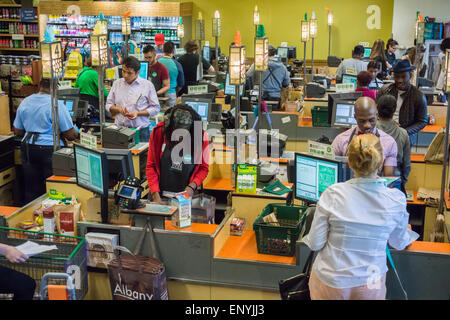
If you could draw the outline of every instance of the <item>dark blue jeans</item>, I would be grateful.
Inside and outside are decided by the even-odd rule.
[[[28,151],[26,145],[22,142],[21,151],[21,156],[23,172],[24,176],[25,202],[28,203],[34,200],[40,196],[46,193],[46,179],[53,175],[52,162],[53,146],[28,145]]]
[[[34,295],[36,284],[32,278],[25,274],[6,267],[0,266],[0,294],[13,294],[13,300],[32,300]]]

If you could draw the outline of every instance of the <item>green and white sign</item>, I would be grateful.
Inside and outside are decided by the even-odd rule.
[[[236,187],[237,193],[243,193],[256,194],[257,176],[257,167],[252,165],[241,164],[238,165],[237,188]]]
[[[308,140],[308,153],[315,156],[322,157],[334,160],[335,156],[334,151],[331,145]]]
[[[355,84],[353,83],[342,83],[340,84],[336,84],[336,92],[338,93],[351,92],[355,90]]]
[[[202,85],[188,86],[188,94],[201,94],[208,93],[208,85],[206,84],[204,85]]]
[[[80,141],[81,145],[83,145],[87,147],[97,149],[97,140],[96,136],[92,135],[82,132],[80,132]]]

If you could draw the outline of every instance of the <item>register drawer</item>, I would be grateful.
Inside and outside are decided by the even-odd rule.
[[[15,171],[15,167],[12,167],[8,169],[0,172],[0,187],[3,186],[8,183],[14,181],[16,176]]]

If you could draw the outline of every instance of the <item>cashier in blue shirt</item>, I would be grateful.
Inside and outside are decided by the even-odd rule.
[[[280,101],[281,93],[282,88],[288,87],[290,83],[290,78],[289,73],[287,69],[283,63],[276,57],[277,49],[270,45],[269,44],[268,54],[269,56],[268,69],[263,73],[262,78],[263,99],[269,101]],[[254,63],[249,69],[246,74],[247,78],[254,77],[255,70]],[[256,83],[255,79],[253,79],[253,83]]]
[[[48,177],[52,175],[52,158],[54,142],[53,140],[52,117],[50,87],[50,80],[46,79],[42,79],[40,83],[40,93],[32,95],[24,99],[17,110],[16,117],[14,123],[14,130],[16,135],[22,137],[21,155],[25,184],[25,200],[27,203],[32,201],[46,192],[45,182]],[[72,119],[64,103],[60,102],[58,106],[59,124],[60,130],[62,137],[70,141],[75,140],[78,135],[72,124]],[[61,139],[61,145],[65,144],[62,138]]]

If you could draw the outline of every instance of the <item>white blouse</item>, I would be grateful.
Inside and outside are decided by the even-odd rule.
[[[321,196],[316,209],[310,231],[302,240],[312,251],[319,251],[315,260],[313,268],[318,278],[326,285],[336,288],[350,288],[369,284],[369,278],[376,274],[381,277],[387,272],[386,257],[386,248],[387,242],[395,249],[402,250],[420,236],[407,228],[409,215],[406,209],[406,197],[400,190],[385,187],[382,179],[364,178],[358,178],[330,186]]]

